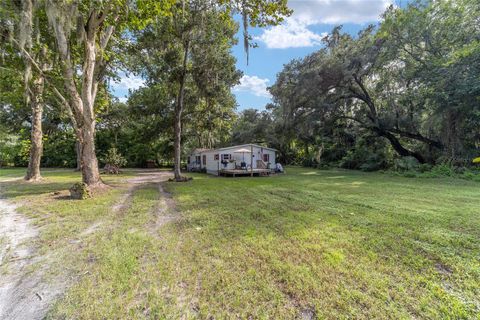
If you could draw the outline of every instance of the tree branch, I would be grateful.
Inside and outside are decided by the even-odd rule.
[[[398,134],[403,137],[409,138],[426,143],[439,149],[441,149],[444,147],[442,143],[438,141],[425,137],[419,133],[412,133],[398,129],[387,129],[387,131]]]
[[[19,43],[14,39],[11,40],[19,47],[19,48],[22,52],[23,55],[29,60],[32,65],[41,75],[50,86],[51,86],[54,93],[62,102],[62,103],[66,103],[68,106],[68,103],[66,99],[51,82],[48,78],[48,77],[43,71],[38,64],[25,49],[21,47]]]

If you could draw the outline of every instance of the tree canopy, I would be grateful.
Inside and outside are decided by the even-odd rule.
[[[23,0],[1,2],[0,142],[2,162],[7,165],[29,165],[29,171],[39,175],[40,165],[78,167],[87,185],[101,184],[98,165],[112,149],[124,156],[129,166],[145,166],[151,162],[174,165],[177,179],[181,180],[182,157],[192,148],[211,148],[240,143],[258,143],[279,149],[279,160],[285,163],[373,170],[392,167],[397,160],[407,158],[426,165],[442,163],[465,165],[478,155],[480,118],[480,8],[474,0],[446,1],[415,1],[404,7],[388,7],[379,24],[367,26],[356,35],[346,32],[338,25],[324,38],[322,47],[308,56],[293,60],[286,64],[269,90],[273,98],[264,110],[236,110],[237,104],[231,90],[242,76],[230,49],[240,41],[247,51],[253,44],[248,28],[278,24],[291,13],[285,0],[212,0],[116,1],[86,0],[65,1]],[[111,94],[109,83],[125,73],[142,77],[146,85],[130,93],[127,101],[120,101]],[[242,39],[235,38],[238,30],[244,30]]]

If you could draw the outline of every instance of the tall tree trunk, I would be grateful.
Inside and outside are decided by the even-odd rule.
[[[174,177],[176,181],[183,181],[183,178],[181,174],[181,135],[182,131],[181,120],[183,110],[184,102],[185,85],[186,79],[187,67],[189,48],[189,42],[187,41],[184,47],[184,51],[183,66],[182,74],[179,81],[180,86],[178,94],[177,101],[175,108],[174,137]]]
[[[22,2],[22,13],[20,23],[20,39],[19,44],[25,64],[24,77],[24,84],[26,104],[30,106],[32,112],[31,117],[31,146],[27,172],[24,178],[27,181],[36,181],[41,180],[40,166],[43,149],[42,117],[43,115],[43,101],[44,77],[41,75],[36,76],[32,83],[32,63],[29,58],[32,53],[32,31],[33,1],[26,0]],[[41,55],[45,59],[45,48]]]
[[[82,155],[82,145],[79,139],[78,140],[79,133],[77,133],[77,138],[75,143],[76,159],[76,167],[75,171],[81,171],[82,165],[81,167]]]
[[[25,178],[28,181],[38,181],[42,179],[40,171],[41,158],[43,153],[43,142],[42,121],[44,105],[43,99],[44,81],[43,77],[40,76],[34,80],[30,95],[30,103],[32,111],[31,132],[31,143],[30,154],[27,172]]]
[[[84,75],[82,83],[81,99],[83,106],[83,125],[80,131],[82,136],[81,140],[81,158],[82,180],[84,183],[90,186],[101,184],[98,162],[95,152],[95,125],[94,104],[98,82],[95,82],[96,45],[95,40],[94,24],[88,24],[85,42],[84,65],[83,69]]]
[[[183,106],[184,85],[182,83],[179,93],[175,109],[174,138],[174,176],[176,181],[182,181],[181,170],[181,117]]]
[[[82,181],[89,186],[93,186],[101,183],[98,165],[98,161],[95,152],[95,145],[94,141],[95,135],[95,123],[93,122],[87,125],[86,123],[81,132],[82,136],[81,145],[81,163]]]

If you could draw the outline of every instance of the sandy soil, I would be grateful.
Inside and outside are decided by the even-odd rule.
[[[49,257],[38,255],[35,244],[39,231],[28,218],[16,211],[17,207],[12,203],[2,198],[2,183],[0,183],[0,319],[34,320],[44,318],[52,304],[68,287],[67,275],[49,275]],[[129,202],[135,189],[146,183],[159,183],[159,190],[162,196],[158,204],[156,228],[176,218],[171,209],[176,210],[170,195],[163,188],[162,183],[172,176],[172,172],[158,171],[140,171],[138,176],[127,181],[130,188],[113,209],[122,210],[129,206]],[[84,231],[88,234],[98,229],[102,225],[96,224]]]
[[[167,223],[175,221],[179,216],[177,210],[176,212],[175,204],[171,196],[163,187],[163,183],[167,181],[169,178],[173,178],[173,172],[160,171],[162,172],[140,172],[138,176],[127,181],[132,185],[125,196],[124,202],[118,205],[121,208],[127,206],[128,200],[131,196],[134,190],[139,186],[146,183],[159,183],[158,188],[161,196],[158,203],[156,213],[156,222],[152,229],[155,231],[162,226]]]
[[[45,272],[42,268],[33,269],[29,268],[34,264],[41,261],[42,257],[36,256],[36,250],[34,242],[38,235],[38,231],[27,218],[17,212],[15,205],[9,202],[4,199],[0,198],[0,233],[1,237],[0,248],[0,271],[1,275],[0,280],[0,319],[42,319],[45,315],[53,299],[61,293],[61,287],[52,283],[48,283],[42,280]]]

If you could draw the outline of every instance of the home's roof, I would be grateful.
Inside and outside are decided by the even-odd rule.
[[[241,144],[243,145],[238,145],[232,146],[216,149],[214,150],[220,151],[235,148],[239,148],[247,146],[252,146],[266,149],[270,150],[277,151],[276,149],[263,146],[255,144]]]
[[[239,149],[245,147],[251,147],[249,146],[266,149],[274,151],[277,151],[277,149],[267,147],[252,143],[248,143],[246,144],[241,144],[234,146],[227,147],[215,149],[207,149],[201,148],[193,149],[193,150],[190,154],[200,153],[211,152],[219,152],[232,149]]]
[[[191,152],[192,154],[195,153],[201,153],[211,151],[213,151],[213,149],[201,148],[197,148],[191,151],[193,152]]]
[[[190,153],[193,154],[197,153],[214,152],[219,152],[232,149],[239,149],[243,147],[249,147],[251,146],[266,149],[274,151],[278,151],[276,149],[263,146],[255,144],[243,144],[241,145],[237,145],[226,147],[215,149],[205,149],[199,148],[195,149]]]

